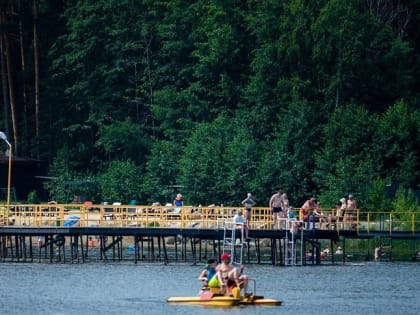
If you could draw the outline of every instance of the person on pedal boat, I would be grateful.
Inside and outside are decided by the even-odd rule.
[[[240,269],[233,266],[230,262],[231,255],[227,253],[221,254],[221,262],[216,268],[217,274],[216,272],[217,279],[220,285],[222,293],[226,293],[228,288],[229,289],[234,287],[243,288],[245,293],[247,293],[248,287],[248,276],[243,274],[242,273],[243,267]],[[211,285],[214,278],[208,283]]]
[[[210,280],[215,277],[217,278],[216,273],[216,266],[217,264],[215,259],[209,259],[206,266],[202,271],[198,278],[199,281],[203,281],[207,285]]]

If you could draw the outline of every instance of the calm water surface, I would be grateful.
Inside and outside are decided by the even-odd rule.
[[[0,264],[0,314],[170,314],[174,315],[189,314],[229,314],[253,315],[288,314],[343,314],[350,315],[383,314],[420,314],[420,263],[371,263],[362,265],[344,266],[295,267],[250,266],[245,270],[250,276],[257,279],[257,294],[283,300],[283,305],[279,307],[260,307],[250,306],[225,309],[221,308],[207,308],[200,306],[178,305],[166,304],[165,299],[171,296],[189,296],[198,294],[200,284],[196,279],[202,267],[177,264],[168,265],[150,264],[103,264],[99,263],[79,265],[39,264]]]

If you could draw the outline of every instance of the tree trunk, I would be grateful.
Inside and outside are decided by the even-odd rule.
[[[34,85],[35,93],[35,115],[36,137],[36,153],[38,160],[40,156],[40,147],[39,149],[40,143],[40,99],[39,76],[39,60],[38,37],[38,32],[37,28],[38,18],[38,0],[33,0],[33,19],[34,17],[33,26],[33,33],[34,59],[35,87]]]
[[[14,155],[18,155],[18,129],[16,115],[16,105],[14,91],[14,84],[12,71],[11,54],[9,42],[8,37],[6,33],[4,33],[3,36],[6,55],[6,60],[7,72],[9,91],[10,106],[12,122],[13,133],[14,145]]]
[[[4,130],[7,135],[9,135],[10,130],[9,129],[9,98],[8,83],[6,70],[5,53],[5,49],[4,44],[3,37],[4,36],[0,35],[0,55],[1,70],[2,90],[3,98],[4,120]],[[3,13],[1,13],[0,18],[0,24],[4,23]]]
[[[22,15],[21,4],[21,0],[18,1],[19,23],[19,41],[20,45],[21,63],[21,67],[23,75],[22,87],[23,99],[23,131],[22,138],[26,142],[24,143],[25,151],[29,148],[28,137],[29,132],[28,127],[28,102],[26,86],[25,73],[26,68],[25,65],[25,53],[24,49],[23,30]]]

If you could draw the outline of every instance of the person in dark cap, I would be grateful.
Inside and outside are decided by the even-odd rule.
[[[199,281],[203,281],[206,285],[216,274],[216,266],[217,264],[215,259],[209,259],[207,262],[207,264],[203,270],[202,271],[198,278]]]

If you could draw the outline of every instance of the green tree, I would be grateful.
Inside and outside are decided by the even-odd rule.
[[[60,203],[70,203],[73,199],[76,196],[80,197],[81,201],[88,200],[99,201],[98,191],[95,176],[85,171],[81,173],[75,171],[75,165],[71,158],[70,149],[64,146],[62,149],[57,152],[57,155],[50,167],[50,179],[43,184],[49,194],[49,198]]]
[[[380,117],[376,135],[374,142],[377,147],[378,153],[383,165],[381,170],[382,176],[392,182],[398,183],[406,187],[418,188],[420,175],[420,149],[418,143],[420,143],[420,111],[412,109],[401,100],[384,112]]]
[[[153,52],[156,44],[154,24],[153,20],[156,15],[154,3],[135,3],[129,0],[113,1],[73,1],[63,13],[67,23],[66,31],[57,39],[51,50],[50,57],[52,61],[50,73],[54,79],[53,84],[63,88],[55,93],[60,96],[55,113],[61,118],[52,122],[53,128],[59,131],[58,137],[61,137],[61,143],[71,144],[78,143],[78,160],[81,168],[90,168],[110,156],[103,157],[95,148],[104,148],[104,133],[112,122],[126,119],[130,116],[133,124],[139,124],[144,129],[154,132],[153,116],[151,124],[149,118],[153,104],[153,90],[155,79]],[[139,161],[138,151],[129,158]],[[102,138],[95,147],[96,137],[98,133]],[[107,145],[112,140],[107,139]]]
[[[390,197],[387,193],[386,188],[386,181],[380,178],[372,180],[369,185],[368,189],[366,193],[366,210],[380,211],[378,210],[388,211],[391,203]]]
[[[211,121],[221,113],[226,113],[236,108],[244,85],[247,79],[246,72],[248,62],[247,35],[242,22],[241,9],[243,5],[241,1],[226,2],[214,1],[198,1],[193,3],[186,1],[173,1],[168,6],[168,11],[159,30],[162,43],[160,54],[164,57],[164,65],[157,70],[162,74],[165,84],[156,90],[153,113],[160,125],[165,136],[170,139],[187,139],[196,122]]]
[[[100,189],[101,196],[103,201],[116,202],[120,202],[124,204],[128,204],[130,200],[138,200],[140,196],[140,184],[141,170],[131,160],[125,161],[120,161],[116,160],[111,162],[108,168],[98,175],[97,178]]]
[[[393,209],[392,213],[394,220],[394,224],[398,229],[401,225],[405,228],[411,228],[413,223],[415,224],[415,228],[419,228],[419,224],[415,217],[413,218],[415,214],[418,218],[418,214],[420,209],[419,199],[417,199],[413,190],[400,187],[397,191],[394,199],[392,203]]]
[[[198,125],[189,138],[183,154],[180,159],[180,180],[186,195],[192,203],[208,204],[219,203],[225,203],[227,197],[230,193],[226,177],[229,171],[226,164],[228,147],[234,136],[234,129],[228,118],[220,115],[217,119],[210,123],[202,123]]]
[[[98,139],[95,144],[99,148],[103,150],[110,160],[116,158],[123,160],[126,159],[132,159],[138,163],[144,162],[148,146],[148,136],[139,124],[132,123],[130,119],[128,119],[121,121],[115,121],[108,125],[101,125],[98,132],[99,134]]]
[[[289,196],[291,204],[295,206],[299,206],[309,197],[316,193],[313,175],[315,165],[313,159],[314,153],[320,142],[319,135],[319,128],[317,122],[320,119],[315,107],[305,101],[295,100],[289,104],[288,108],[279,113],[277,119],[278,123],[273,140],[268,140],[262,150],[263,154],[262,161],[258,174],[259,175],[258,182],[265,190],[266,198],[280,188],[287,192]]]
[[[408,43],[394,37],[390,26],[381,22],[367,10],[364,1],[354,1],[344,2],[337,0],[327,2],[318,15],[312,26],[313,46],[312,52],[315,74],[314,78],[319,91],[323,94],[327,103],[337,106],[353,101],[360,103],[373,110],[382,109],[396,100],[396,96],[402,92],[393,93],[398,90],[398,85],[403,84],[402,88],[410,90],[409,87],[412,83],[410,48]]]
[[[172,201],[176,192],[175,188],[178,187],[182,190],[180,179],[180,171],[179,160],[182,153],[182,149],[181,142],[161,140],[153,143],[151,150],[151,152],[146,164],[146,173],[144,176],[142,183],[142,190],[145,194],[147,199],[150,203],[158,201],[163,204]]]
[[[286,109],[289,103],[296,97],[310,100],[312,95],[310,71],[313,67],[310,57],[310,50],[312,46],[312,40],[310,34],[310,27],[319,9],[319,1],[305,1],[301,0],[281,1],[263,0],[265,1],[251,1],[245,17],[248,30],[255,39],[255,44],[251,46],[251,53],[249,82],[244,91],[241,104],[249,114],[248,126],[252,126],[253,133],[259,138],[270,137],[278,122],[274,117],[277,117],[278,112]]]
[[[232,138],[227,142],[224,154],[226,172],[225,176],[220,179],[225,182],[227,189],[225,192],[225,199],[224,200],[231,204],[239,206],[247,192],[252,192],[258,203],[264,200],[258,200],[258,196],[262,197],[260,187],[260,183],[257,182],[257,171],[260,158],[260,149],[257,142],[250,131],[247,126],[241,123],[241,120],[232,119],[233,131]]]
[[[58,153],[52,164],[50,167],[50,174],[54,179],[51,181],[46,181],[44,184],[45,189],[48,191],[50,199],[59,202],[63,203],[67,203],[71,200],[67,200],[68,196],[67,188],[65,183],[73,178],[70,169],[69,161],[67,157],[68,150],[61,149]]]
[[[363,107],[355,105],[348,105],[348,106],[337,108],[332,114],[330,118],[323,128],[323,134],[322,139],[324,144],[320,147],[315,156],[316,166],[316,181],[321,191],[321,202],[326,205],[334,205],[338,199],[350,193],[354,195],[359,202],[359,207],[365,206],[365,198],[366,192],[371,182],[378,177],[381,166],[378,154],[374,149],[374,132],[377,127],[377,117],[368,113]]]

